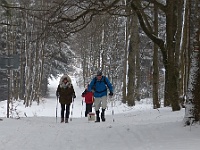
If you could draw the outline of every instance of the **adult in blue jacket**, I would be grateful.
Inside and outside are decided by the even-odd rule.
[[[107,88],[108,88],[110,92],[109,95],[112,96],[113,96],[113,89],[112,85],[107,77],[103,76],[102,75],[102,71],[98,71],[96,77],[95,76],[91,82],[88,87],[88,91],[93,91],[94,93],[94,98],[95,98],[94,102],[96,114],[96,121],[94,122],[100,122],[100,115],[99,117],[100,110],[99,112],[100,107],[102,107],[101,118],[104,123],[105,119],[105,112],[107,105]]]

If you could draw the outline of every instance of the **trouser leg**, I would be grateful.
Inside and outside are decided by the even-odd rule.
[[[87,117],[87,116],[91,111],[92,113],[92,105],[94,104],[86,104],[86,106],[85,117]]]
[[[94,122],[100,122],[99,111],[100,110],[96,111],[96,121]]]
[[[65,104],[61,104],[61,122],[64,122],[64,114],[65,108]]]
[[[65,119],[65,123],[68,123],[68,120],[70,112],[70,104],[67,104],[66,107],[66,112]]]
[[[95,98],[94,104],[95,106],[95,111],[98,111],[100,109],[101,105],[101,98]]]
[[[102,108],[102,109],[106,109],[107,107],[107,96],[103,96],[102,98],[101,96]]]
[[[87,104],[89,105],[88,108],[89,111],[87,112],[92,112],[92,108],[93,104]]]
[[[86,104],[85,116],[86,118],[89,112],[90,112],[89,109],[89,104]]]
[[[102,109],[101,118],[104,123],[105,120],[105,109]]]
[[[96,118],[96,122],[100,122],[99,111],[99,110],[102,105],[102,110],[101,117],[102,121],[105,121],[105,112],[107,105],[107,96],[102,96],[104,97],[96,98],[95,99],[95,104]]]

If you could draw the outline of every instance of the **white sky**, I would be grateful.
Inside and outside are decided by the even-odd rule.
[[[56,99],[55,92],[59,81],[55,80],[50,81],[50,97],[43,99],[43,102],[38,107],[34,102],[32,107],[25,109],[21,102],[15,102],[16,110],[12,115],[13,119],[6,119],[6,101],[0,103],[0,118],[4,119],[0,123],[0,150],[77,150],[132,150],[130,149],[139,150],[199,150],[200,144],[200,126],[198,125],[183,127],[182,122],[185,109],[173,113],[170,108],[161,108],[158,110],[152,110],[152,99],[145,99],[138,103],[133,107],[127,107],[119,102],[115,102],[113,108],[110,101],[106,113],[106,122],[95,123],[84,117],[85,104],[82,105],[81,93],[85,90],[76,85],[76,80],[72,76],[72,81],[75,89],[77,98],[75,99],[72,120],[68,124],[60,123],[60,104],[58,107],[58,112],[57,123],[55,118],[56,110]],[[19,114],[20,119],[14,119],[17,118],[16,112]],[[111,114],[112,110],[114,110],[115,114]],[[28,115],[26,118],[24,114]]]

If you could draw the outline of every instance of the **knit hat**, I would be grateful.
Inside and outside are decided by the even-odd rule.
[[[102,76],[102,71],[100,70],[97,71],[97,76]]]

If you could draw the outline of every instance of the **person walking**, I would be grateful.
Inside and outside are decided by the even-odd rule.
[[[65,123],[69,123],[68,122],[70,111],[70,106],[72,102],[72,99],[76,98],[75,92],[72,84],[71,81],[70,77],[67,75],[63,75],[60,80],[59,84],[56,91],[56,96],[59,97],[59,102],[61,105],[61,123],[63,123],[65,121]],[[65,113],[65,117],[64,117],[64,113]],[[66,114],[65,111],[65,109],[66,110]],[[63,119],[65,118],[65,120]]]
[[[85,117],[87,117],[87,116],[91,111],[92,113],[92,106],[94,101],[93,92],[89,92],[88,89],[89,84],[88,84],[86,89],[85,90],[82,94],[82,98],[83,96],[85,98],[86,108],[85,113]]]
[[[110,91],[109,96],[113,96],[113,89],[112,85],[107,77],[103,76],[101,71],[100,69],[97,73],[96,77],[93,78],[88,87],[88,91],[93,91],[94,93],[94,102],[96,114],[96,121],[94,122],[100,122],[100,115],[99,117],[100,111],[100,107],[102,107],[101,115],[101,119],[104,123],[105,119],[106,121],[105,116],[105,112],[107,105],[107,87]]]

